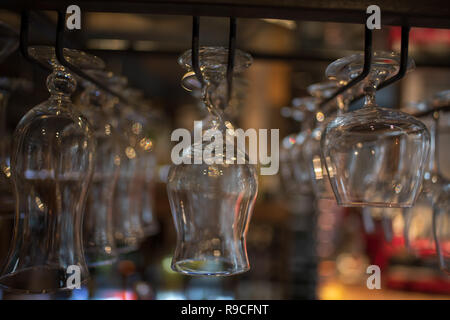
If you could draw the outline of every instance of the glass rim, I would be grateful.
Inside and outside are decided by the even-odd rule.
[[[105,68],[105,63],[102,59],[98,57],[79,50],[73,49],[63,48],[63,52],[65,57],[68,62],[72,64],[81,69],[85,69],[100,70]],[[49,65],[53,67],[60,65],[56,57],[55,48],[51,46],[40,46],[29,46],[28,51],[29,55],[35,59],[41,62]]]

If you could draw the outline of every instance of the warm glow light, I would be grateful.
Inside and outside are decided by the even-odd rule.
[[[9,178],[11,177],[11,171],[10,166],[4,166],[3,169],[3,171],[6,177]]]
[[[36,197],[35,200],[37,207],[38,205],[39,210],[43,212],[45,207],[40,198],[38,197]]]
[[[117,166],[119,166],[121,161],[120,160],[120,156],[116,155],[114,157],[114,164]]]
[[[89,39],[87,42],[87,47],[90,49],[111,50],[124,50],[128,48],[130,44],[131,43],[127,40],[119,39]]]
[[[316,120],[319,122],[323,122],[325,118],[324,114],[323,113],[319,111],[319,112],[316,113]]]
[[[321,160],[319,156],[314,156],[313,161],[313,165],[314,169],[315,179],[319,180],[322,179],[323,179],[323,175],[322,168]]]
[[[140,140],[140,144],[141,148],[142,148],[146,151],[147,151],[151,150],[152,146],[153,146],[153,144],[150,138],[144,137],[146,138],[144,138]]]
[[[134,122],[136,123],[133,123],[132,128],[132,132],[137,135],[141,133],[142,131],[142,124],[138,122]]]
[[[344,295],[344,288],[342,285],[335,283],[330,283],[322,286],[319,291],[319,298],[322,300],[339,300],[343,299]]]
[[[136,152],[134,148],[129,146],[125,149],[125,153],[129,159],[134,159],[136,156]]]
[[[106,124],[105,127],[105,133],[106,135],[110,135],[111,133],[111,126],[110,124]]]

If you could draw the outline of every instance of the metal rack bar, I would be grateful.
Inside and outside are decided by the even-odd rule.
[[[321,108],[334,99],[340,94],[362,81],[369,73],[371,68],[372,52],[372,31],[365,26],[364,54],[364,64],[362,72],[356,77],[349,82],[344,86],[339,88],[334,94],[327,98],[322,101],[319,106]]]
[[[57,57],[61,64],[65,66],[81,77],[91,82],[103,90],[125,102],[129,103],[125,97],[109,88],[101,82],[90,76],[66,60],[63,54],[63,45],[65,25],[65,12],[58,10],[57,32],[55,50]],[[365,28],[364,61],[364,66],[361,74],[339,89],[330,97],[324,100],[320,106],[322,107],[333,99],[338,95],[360,82],[369,74],[372,54],[372,30]],[[398,73],[384,82],[380,84],[377,90],[381,89],[403,78],[407,71],[408,65],[408,55],[409,37],[410,25],[402,26],[401,41],[401,54],[400,67]],[[228,92],[228,100],[232,93],[233,71],[235,55],[236,37],[236,18],[231,16],[230,21],[229,46],[227,72]],[[22,54],[26,59],[43,67],[48,70],[50,68],[41,62],[29,56],[28,51],[29,12],[24,9],[22,16],[20,38],[20,50]],[[192,52],[192,62],[193,68],[199,81],[203,84],[204,80],[199,67],[199,28],[200,20],[199,16],[193,16],[193,23]],[[362,97],[357,97],[353,100],[357,100]]]
[[[318,21],[356,23],[360,24],[365,23],[364,11],[371,2],[364,0],[346,0],[324,1],[297,0],[182,0],[79,0],[75,3],[81,8],[82,12],[114,12],[198,16],[234,17],[239,18],[265,18]],[[408,25],[413,27],[450,28],[450,8],[447,0],[431,0],[427,1],[417,0],[379,0],[375,3],[382,9],[382,25]],[[73,4],[73,0],[50,0],[40,1],[18,0],[1,0],[0,8],[16,10],[20,11],[25,9],[34,10],[64,10],[69,5]]]

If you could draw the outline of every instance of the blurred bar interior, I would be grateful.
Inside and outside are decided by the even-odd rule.
[[[295,107],[295,99],[310,96],[309,85],[327,81],[324,71],[335,60],[364,50],[366,1],[329,1],[319,5],[309,4],[305,1],[247,0],[164,2],[115,0],[111,1],[78,1],[82,16],[81,30],[65,31],[65,46],[99,56],[112,73],[126,78],[129,87],[140,90],[139,100],[146,103],[134,113],[135,124],[145,123],[148,133],[146,142],[154,157],[151,187],[137,188],[134,193],[147,192],[156,229],[139,239],[135,250],[122,252],[114,263],[89,268],[90,279],[82,289],[63,293],[31,295],[3,291],[3,299],[39,298],[103,299],[450,299],[450,278],[440,270],[436,249],[406,247],[404,238],[413,237],[419,247],[420,235],[431,231],[432,206],[418,203],[413,209],[419,217],[405,232],[408,218],[402,209],[340,207],[334,200],[318,199],[312,190],[300,193],[283,178],[283,159],[281,154],[279,174],[259,177],[259,188],[247,238],[247,248],[251,269],[245,273],[229,277],[189,277],[171,270],[171,262],[176,243],[176,235],[166,190],[167,175],[171,164],[171,132],[177,128],[193,129],[194,120],[205,119],[206,113],[198,98],[181,88],[180,80],[185,72],[177,62],[178,57],[192,46],[192,15],[201,16],[200,46],[228,46],[229,16],[237,16],[236,48],[251,54],[254,60],[252,66],[246,70],[243,97],[233,117],[235,127],[246,129],[280,128],[280,149],[293,142],[282,138],[296,139],[303,126],[304,114]],[[432,101],[436,94],[450,89],[450,15],[448,3],[427,6],[421,1],[401,1],[395,9],[389,1],[380,1],[383,28],[373,31],[373,50],[400,52],[402,23],[411,26],[409,37],[409,56],[415,60],[416,69],[397,82],[377,92],[377,103],[388,108],[419,111],[421,103]],[[0,62],[0,81],[6,84],[9,79],[22,79],[14,89],[8,89],[8,100],[1,116],[5,124],[1,138],[2,165],[10,166],[6,158],[14,130],[22,117],[34,106],[48,98],[46,85],[47,71],[24,59],[17,47]],[[29,45],[55,45],[57,9],[65,9],[69,3],[50,0],[41,4],[24,1],[1,1],[0,21],[20,33],[21,10],[30,10]],[[5,190],[0,191],[0,261],[4,264],[10,248],[14,222],[14,204]],[[442,111],[439,124],[440,134],[434,145],[438,151],[439,175],[450,180],[450,116]],[[366,285],[368,265],[381,266],[382,290],[369,290]],[[80,85],[72,96],[75,105],[83,104],[83,89]],[[350,110],[362,107],[363,98],[350,104]],[[432,119],[431,115],[420,119],[425,123]]]

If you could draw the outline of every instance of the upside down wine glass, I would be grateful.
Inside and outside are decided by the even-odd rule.
[[[10,158],[11,154],[11,136],[7,127],[7,106],[11,92],[29,93],[32,87],[32,83],[25,79],[0,77],[0,219],[8,215],[9,213],[14,211],[14,199],[11,180]]]
[[[404,209],[405,221],[405,245],[410,252],[416,256],[423,258],[435,258],[437,254],[436,249],[435,240],[433,236],[433,206],[440,191],[440,183],[442,179],[439,174],[437,156],[437,144],[438,112],[434,112],[430,117],[426,117],[423,121],[427,126],[430,133],[430,155],[425,168],[424,177],[421,190],[414,207]],[[428,110],[433,107],[428,103],[419,103],[416,108],[422,105],[426,105]],[[409,110],[413,111],[410,106]]]
[[[127,134],[129,144],[136,152],[136,156],[138,164],[132,183],[135,189],[135,193],[137,197],[134,201],[137,205],[132,207],[135,208],[136,216],[139,220],[141,232],[141,238],[154,235],[159,232],[159,225],[154,212],[154,190],[156,159],[154,149],[155,126],[154,121],[151,115],[151,107],[143,101],[143,92],[137,89],[127,88],[124,93],[135,105],[125,107],[124,112],[125,118],[129,120],[129,124]]]
[[[257,179],[256,166],[248,163],[248,156],[238,147],[233,150],[234,161],[229,161],[225,147],[234,137],[232,124],[224,119],[223,109],[227,106],[227,88],[225,78],[227,66],[228,50],[220,47],[201,47],[199,51],[199,64],[205,83],[202,89],[202,97],[211,116],[203,121],[202,135],[207,135],[212,132],[215,139],[222,139],[223,143],[222,147],[211,150],[207,139],[196,141],[181,152],[181,163],[173,164],[169,171],[167,186],[168,195],[177,234],[177,243],[172,262],[172,269],[178,272],[193,275],[206,275],[223,276],[241,273],[250,269],[246,248],[246,236],[253,207],[257,192]],[[234,73],[239,74],[251,64],[251,56],[237,49],[235,60]],[[192,58],[190,49],[179,58],[179,63],[189,71],[192,71]],[[203,161],[194,161],[199,155],[203,155]]]
[[[443,144],[440,140],[443,136],[443,129],[448,130],[448,125],[438,122],[442,115],[442,112],[434,112],[434,117],[436,121],[435,154],[435,174],[432,176],[431,183],[435,183],[433,188],[435,195],[433,206],[433,217],[432,228],[441,270],[450,275],[450,182],[442,173],[439,160],[443,159],[439,155],[440,148]],[[433,107],[448,107],[450,104],[450,90],[446,90],[435,95],[432,101]]]
[[[315,194],[317,198],[321,199],[336,200],[328,178],[324,160],[322,162],[320,141],[327,124],[333,118],[335,114],[340,115],[348,111],[349,104],[352,98],[358,94],[361,90],[360,85],[352,88],[343,93],[339,94],[336,98],[329,102],[319,110],[320,103],[325,99],[330,97],[335,91],[339,89],[340,83],[334,80],[309,85],[307,89],[310,94],[316,98],[317,107],[314,117],[315,123],[315,127],[307,137],[304,143],[304,160],[309,169],[312,186]]]
[[[325,165],[321,158],[321,151],[320,143],[321,137],[329,117],[336,109],[340,110],[337,105],[336,101],[331,101],[320,111],[317,107],[314,117],[315,127],[307,136],[303,144],[304,151],[303,154],[303,160],[307,167],[309,172],[309,175],[315,196],[319,199],[335,200],[328,177]],[[316,104],[319,105],[322,100],[331,96],[338,88],[338,83],[335,81],[328,81],[311,85],[307,88],[310,94],[316,98]]]
[[[15,203],[10,162],[11,160],[11,135],[7,127],[7,106],[10,94],[14,92],[20,94],[30,93],[33,86],[30,80],[19,78],[12,78],[0,77],[0,266],[2,266],[8,252],[13,229],[14,219]]]
[[[10,231],[12,231],[12,223],[14,208],[14,198],[12,189],[10,165],[10,136],[6,127],[7,122],[6,117],[6,110],[9,94],[13,90],[15,80],[2,77],[0,79],[0,266],[3,265],[3,261],[7,252],[10,238]],[[19,43],[18,39],[18,35],[16,31],[8,25],[0,21],[0,63],[17,49]]]
[[[58,63],[55,57],[54,47],[29,47],[29,55],[52,66],[53,72],[47,79],[47,86],[50,93],[50,98],[32,109],[22,118],[15,131],[11,166],[17,202],[13,243],[6,264],[1,272],[0,285],[7,290],[28,293],[45,293],[72,288],[71,275],[80,284],[87,280],[88,272],[84,257],[82,245],[82,219],[87,188],[92,174],[95,145],[90,127],[71,102],[70,96],[75,90],[76,82],[71,73]],[[64,54],[70,62],[82,68],[104,68],[103,61],[79,51],[64,49]]]
[[[294,108],[293,115],[302,118],[301,123],[301,131],[293,136],[294,140],[289,152],[290,162],[286,164],[291,168],[293,175],[290,179],[292,180],[296,190],[294,190],[296,194],[309,195],[312,193],[313,189],[311,183],[311,176],[307,164],[304,160],[304,153],[306,152],[305,143],[307,138],[311,133],[316,113],[316,109],[317,99],[313,97],[304,97],[300,98],[294,98],[292,102]]]
[[[304,144],[306,139],[311,132],[312,128],[313,118],[315,114],[316,103],[316,99],[312,97],[297,97],[292,100],[292,107],[285,107],[281,109],[282,116],[291,118],[300,124],[301,128],[300,132],[290,134],[283,138],[280,150],[280,176],[282,185],[287,194],[295,197],[299,195],[310,195],[312,191],[310,180],[310,175],[306,164],[302,157],[305,151]]]
[[[364,81],[365,103],[363,108],[338,116],[328,124],[321,141],[322,154],[333,190],[338,204],[345,206],[406,207],[411,207],[415,201],[422,182],[423,174],[429,151],[430,135],[425,125],[414,117],[403,112],[392,109],[379,107],[375,102],[375,93],[378,84],[398,72],[400,59],[398,54],[387,52],[374,52],[372,59],[372,67],[369,75]],[[356,54],[338,60],[329,65],[326,71],[327,77],[345,83],[362,72],[364,58],[363,54]],[[413,69],[414,63],[410,58],[408,64],[408,69]]]
[[[139,209],[140,205],[140,196],[143,191],[140,182],[140,178],[143,174],[140,169],[139,155],[133,137],[135,132],[140,132],[142,128],[141,124],[130,119],[126,110],[130,107],[123,103],[118,103],[116,106],[119,114],[118,121],[118,131],[120,135],[119,144],[120,151],[118,160],[120,164],[120,172],[115,191],[114,218],[115,241],[117,249],[120,254],[128,253],[137,250],[140,242],[143,237],[143,230],[141,222]],[[114,86],[117,91],[125,91],[125,82]]]
[[[114,192],[118,178],[120,167],[116,162],[119,151],[116,141],[117,134],[111,124],[111,119],[107,114],[111,100],[106,93],[85,79],[82,83],[85,88],[80,98],[80,110],[90,123],[97,146],[94,165],[94,171],[87,198],[83,227],[83,240],[86,262],[89,267],[94,267],[111,264],[117,260],[117,254],[114,239],[113,218]],[[112,73],[102,70],[86,70],[88,74],[106,85],[117,82],[116,77]]]

